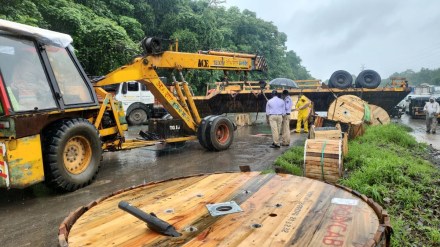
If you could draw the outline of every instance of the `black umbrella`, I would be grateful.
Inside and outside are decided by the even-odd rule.
[[[297,84],[292,80],[287,78],[276,78],[269,82],[269,85],[276,87],[289,88],[299,88]]]

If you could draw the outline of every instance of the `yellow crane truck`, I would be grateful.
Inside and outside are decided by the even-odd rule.
[[[49,186],[64,191],[73,191],[91,183],[98,173],[102,152],[124,150],[157,144],[158,140],[126,140],[124,134],[128,128],[122,105],[101,87],[128,81],[138,81],[146,86],[173,117],[174,124],[167,127],[179,130],[179,136],[165,136],[160,140],[168,143],[197,140],[208,150],[219,151],[229,148],[233,140],[234,130],[233,122],[223,116],[209,116],[201,119],[193,101],[188,84],[183,77],[182,69],[224,70],[241,71],[266,70],[266,63],[263,57],[250,54],[215,52],[184,53],[178,51],[177,44],[166,51],[161,50],[160,40],[151,37],[142,41],[143,54],[130,63],[115,70],[95,83],[90,82],[76,57],[70,44],[72,40],[69,35],[7,21],[0,19],[0,188],[23,188],[45,180]],[[171,92],[160,79],[156,69],[171,69],[182,79],[178,82],[173,75],[173,85],[176,92]]]

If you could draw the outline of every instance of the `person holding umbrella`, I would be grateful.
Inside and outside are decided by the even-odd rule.
[[[282,95],[285,105],[285,114],[283,115],[282,126],[282,134],[281,145],[284,146],[289,146],[290,144],[290,116],[292,105],[292,100],[289,94],[288,90],[283,90]]]
[[[278,97],[278,93],[275,89],[272,92],[272,98],[267,102],[266,107],[266,120],[269,125],[270,125],[272,134],[273,141],[272,145],[269,146],[272,148],[280,148],[280,143],[279,139],[280,139],[281,128],[283,116],[285,113],[285,105],[284,101],[280,98]]]

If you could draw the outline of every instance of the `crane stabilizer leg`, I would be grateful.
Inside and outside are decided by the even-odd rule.
[[[181,71],[179,71],[179,74],[182,79],[183,83],[183,88],[188,102],[191,109],[191,112],[197,125],[199,125],[201,121],[200,116],[196,107],[191,93],[189,89],[188,84],[185,80]]]
[[[197,128],[197,124],[192,117],[187,111],[184,106],[179,103],[177,98],[172,94],[159,78],[155,72],[156,71],[150,71],[156,75],[147,77],[148,78],[140,81],[145,83],[148,89],[152,92],[154,96],[158,98],[159,102],[161,102],[165,108],[174,118],[178,119],[182,119],[184,124],[188,128],[186,129],[192,130],[194,134]]]
[[[185,97],[183,95],[182,90],[180,86],[180,84],[176,79],[174,75],[172,76],[175,89],[179,98],[179,101],[186,111],[189,113],[189,109],[187,103],[186,105]]]

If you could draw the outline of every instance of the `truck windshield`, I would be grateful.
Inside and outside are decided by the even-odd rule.
[[[46,49],[52,69],[53,71],[60,90],[64,104],[68,105],[77,104],[87,103],[91,103],[93,98],[89,89],[84,79],[79,72],[72,59],[69,55],[66,49],[51,46],[47,46]]]
[[[8,36],[0,36],[0,69],[2,73],[3,79],[13,110],[17,112],[22,111],[30,111],[34,110],[55,108],[56,104],[51,91],[48,80],[35,46],[35,43],[31,41]]]

